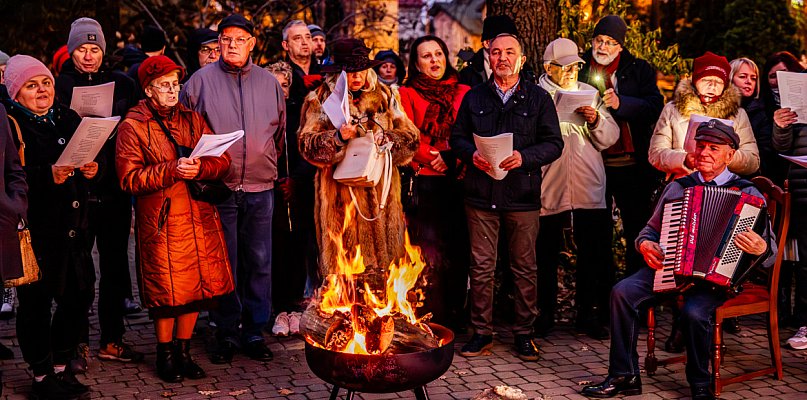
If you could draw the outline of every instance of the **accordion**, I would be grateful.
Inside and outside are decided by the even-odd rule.
[[[696,186],[685,189],[683,198],[664,203],[659,245],[664,253],[663,267],[655,272],[654,292],[662,292],[680,289],[678,282],[692,281],[686,278],[698,278],[726,288],[738,286],[747,274],[751,266],[751,257],[738,248],[734,241],[735,236],[751,228],[758,232],[764,230],[764,218],[760,217],[765,206],[764,199],[741,191],[735,188],[707,186]]]

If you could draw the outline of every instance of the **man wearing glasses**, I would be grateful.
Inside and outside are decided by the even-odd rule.
[[[219,299],[218,309],[210,314],[218,329],[216,334],[218,345],[211,355],[211,362],[219,364],[231,362],[238,342],[247,356],[255,360],[268,361],[274,357],[264,341],[261,331],[268,321],[271,313],[272,219],[278,154],[282,153],[286,126],[286,110],[283,90],[274,75],[252,63],[250,55],[256,43],[253,33],[254,24],[237,13],[223,19],[218,27],[221,57],[215,64],[199,70],[190,78],[180,94],[180,101],[190,108],[204,115],[212,130],[222,134],[244,129],[245,137],[230,147],[228,152],[232,159],[229,171],[223,180],[233,192],[229,199],[218,205],[233,274],[236,279],[236,291]]]
[[[577,248],[576,283],[577,330],[595,339],[608,338],[608,298],[614,274],[613,266],[602,265],[603,260],[611,260],[611,221],[605,198],[605,172],[601,152],[616,142],[619,132],[617,125],[594,87],[578,81],[578,72],[583,64],[577,45],[569,39],[559,38],[548,44],[544,54],[544,73],[539,79],[539,85],[557,100],[568,93],[586,91],[591,94],[587,105],[576,108],[573,113],[558,111],[562,136],[564,140],[564,151],[560,158],[543,169],[540,227],[538,243],[539,301],[541,315],[535,326],[537,334],[547,333],[553,324],[557,294],[558,276],[557,270],[563,245],[564,229],[571,227]]]
[[[628,50],[623,48],[627,31],[626,23],[617,14],[601,18],[594,29],[591,49],[582,56],[586,63],[580,71],[579,80],[597,87],[609,111],[619,126],[619,137],[616,143],[603,152],[607,180],[606,195],[607,208],[611,210],[611,202],[615,201],[621,213],[625,239],[629,244],[638,234],[651,215],[650,198],[661,175],[648,163],[648,148],[654,125],[658,119],[665,101],[656,84],[656,71],[646,61],[634,57]],[[629,275],[644,266],[643,257],[631,246],[626,246],[626,268]]]

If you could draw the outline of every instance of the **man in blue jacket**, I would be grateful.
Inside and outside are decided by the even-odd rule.
[[[467,357],[482,355],[492,347],[492,325],[493,285],[499,229],[502,222],[509,240],[510,266],[514,276],[515,291],[515,347],[520,359],[532,361],[538,359],[537,349],[531,338],[532,326],[536,316],[537,273],[535,244],[538,231],[541,193],[541,167],[550,163],[560,156],[563,146],[557,114],[551,96],[535,84],[521,80],[519,74],[526,59],[518,39],[510,34],[502,34],[493,39],[490,45],[490,63],[493,70],[493,80],[477,86],[466,94],[460,107],[450,141],[451,147],[467,166],[465,180],[465,201],[471,245],[471,321],[475,334],[459,353]],[[502,180],[497,180],[488,175],[494,167],[481,156],[474,143],[473,135],[492,137],[504,133],[513,133],[513,152],[497,166],[508,173]]]

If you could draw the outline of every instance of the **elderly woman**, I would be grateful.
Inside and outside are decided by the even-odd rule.
[[[89,389],[77,380],[67,365],[76,355],[81,333],[93,297],[95,273],[88,243],[88,223],[87,194],[98,171],[98,163],[92,162],[78,168],[54,165],[70,140],[80,122],[80,117],[74,111],[55,103],[54,78],[45,65],[30,56],[18,55],[9,59],[5,75],[5,82],[9,95],[3,101],[8,113],[13,139],[19,147],[29,188],[28,220],[33,246],[42,275],[42,280],[18,288],[17,336],[23,356],[34,376],[31,395],[42,398],[61,398],[86,393]],[[56,304],[55,313],[51,312],[54,300]]]
[[[385,50],[377,53],[375,57],[375,61],[381,61],[381,63],[373,68],[376,73],[377,73],[379,81],[389,86],[396,84],[399,86],[403,83],[407,73],[402,60],[393,50]],[[410,71],[412,67],[412,60],[410,57]]]
[[[430,269],[425,304],[426,310],[434,312],[434,321],[451,325],[461,322],[466,289],[469,248],[462,196],[462,188],[457,179],[460,167],[449,147],[448,139],[461,102],[469,87],[458,83],[458,73],[447,61],[448,50],[444,41],[434,36],[425,36],[414,40],[409,57],[409,78],[400,89],[401,98],[404,111],[420,130],[420,144],[405,175],[403,191],[407,194],[406,215],[412,242],[421,247]]]
[[[350,207],[349,225],[343,226],[349,206],[352,202],[349,187],[333,179],[334,169],[344,158],[347,141],[364,134],[373,134],[379,144],[391,143],[391,161],[394,166],[408,165],[418,146],[418,130],[399,108],[395,93],[387,85],[379,84],[373,67],[379,63],[366,57],[370,51],[359,39],[346,39],[333,42],[334,65],[327,66],[328,72],[334,72],[317,91],[308,95],[303,108],[299,140],[299,147],[302,157],[319,168],[315,179],[316,191],[315,220],[320,251],[320,268],[323,276],[337,272],[337,257],[340,247],[333,235],[341,236],[342,246],[352,255],[359,244],[368,271],[365,276],[370,281],[384,283],[384,269],[404,255],[404,233],[405,227],[400,199],[400,177],[393,172],[386,207],[380,209],[383,180],[374,187],[353,187],[356,207]],[[347,124],[335,127],[325,113],[322,105],[334,89],[340,71],[346,72],[350,103],[350,113]],[[369,221],[356,213],[360,211],[366,217],[375,220]]]
[[[218,41],[218,33],[208,28],[198,28],[192,32],[189,38],[187,46],[187,55],[186,57],[188,70],[187,71],[188,77],[198,70],[207,65],[218,61],[221,54],[221,50]]]
[[[740,145],[727,169],[738,175],[751,175],[759,169],[759,153],[756,142],[747,114],[740,106],[740,93],[729,81],[731,67],[725,57],[708,52],[694,60],[692,78],[682,80],[676,87],[672,101],[666,104],[660,116],[651,139],[648,157],[650,163],[656,168],[670,176],[679,177],[687,175],[695,171],[695,155],[685,150],[685,142],[690,116],[696,114],[733,121],[735,132],[739,135]]]
[[[118,131],[116,165],[122,189],[136,196],[136,235],[138,247],[138,274],[141,297],[155,323],[157,342],[157,374],[164,381],[173,382],[204,377],[205,373],[190,357],[190,341],[199,311],[210,306],[215,297],[231,292],[234,287],[220,220],[214,205],[191,197],[189,181],[221,179],[229,167],[229,156],[189,158],[178,153],[181,147],[193,148],[203,134],[212,134],[203,117],[178,103],[179,85],[185,71],[165,56],[154,56],[144,61],[137,74],[146,97],[130,110]]]

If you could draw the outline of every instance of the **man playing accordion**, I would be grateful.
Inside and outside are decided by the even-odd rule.
[[[687,157],[693,157],[698,171],[667,185],[653,215],[635,241],[636,248],[642,255],[649,268],[643,268],[614,286],[610,295],[611,318],[611,340],[608,376],[602,383],[584,387],[580,393],[586,396],[601,398],[613,397],[619,394],[634,395],[642,393],[637,347],[641,304],[654,298],[654,279],[656,271],[662,267],[664,253],[659,243],[664,203],[683,197],[686,187],[701,185],[739,188],[743,192],[762,198],[762,194],[748,181],[740,178],[727,169],[738,146],[739,138],[731,126],[726,125],[715,119],[699,124],[695,135],[696,151]],[[693,399],[711,399],[709,365],[714,312],[727,298],[727,291],[700,280],[683,293],[685,300],[680,319],[687,350],[686,376],[692,392]],[[769,253],[770,231],[767,226],[762,236],[750,229],[737,235],[734,240],[737,247],[744,252],[759,257]]]

